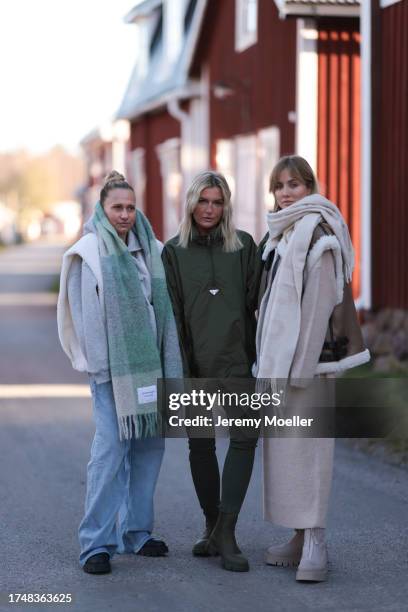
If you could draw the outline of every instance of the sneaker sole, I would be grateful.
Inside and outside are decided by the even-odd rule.
[[[86,573],[96,575],[100,575],[107,574],[111,573],[111,568],[85,568],[84,566],[83,571]]]

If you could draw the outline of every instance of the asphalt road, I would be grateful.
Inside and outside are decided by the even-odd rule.
[[[8,593],[73,593],[74,604],[35,605],[33,609],[56,610],[146,612],[169,610],[183,612],[348,611],[408,611],[408,535],[407,531],[408,473],[400,468],[386,465],[338,442],[328,530],[330,563],[329,581],[321,584],[299,584],[295,582],[295,570],[269,567],[263,564],[263,552],[270,543],[281,541],[290,533],[263,522],[261,512],[261,468],[258,451],[253,477],[238,526],[238,539],[251,564],[251,571],[245,575],[222,571],[218,559],[196,559],[191,556],[191,546],[202,529],[202,521],[190,478],[185,440],[169,440],[156,494],[156,533],[167,541],[171,550],[167,558],[152,559],[129,555],[114,557],[112,575],[90,576],[83,573],[78,564],[77,527],[81,517],[85,488],[85,473],[93,431],[89,399],[72,397],[65,391],[53,398],[18,397],[31,389],[27,384],[83,384],[87,379],[73,371],[58,345],[54,305],[40,304],[57,268],[61,247],[42,245],[0,253],[0,575],[1,611],[31,609],[30,605],[6,604]],[[226,440],[219,442],[221,458],[225,452]],[[15,397],[6,397],[8,388],[17,389]],[[31,296],[16,296],[20,292],[30,292]]]

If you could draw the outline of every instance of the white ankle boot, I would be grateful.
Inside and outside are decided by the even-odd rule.
[[[327,569],[328,561],[327,548],[325,538],[325,529],[321,528],[312,528],[304,530],[304,543],[300,563],[296,575],[296,581],[311,581],[318,582],[326,580],[327,576]]]
[[[284,544],[269,547],[265,556],[265,562],[270,565],[285,567],[297,567],[301,559],[304,540],[304,530],[298,529],[290,541]]]

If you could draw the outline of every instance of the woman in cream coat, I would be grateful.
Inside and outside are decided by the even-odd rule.
[[[256,374],[259,379],[284,379],[288,380],[291,404],[303,408],[309,391],[307,380],[319,376],[328,376],[368,361],[370,353],[364,348],[350,287],[354,258],[353,249],[346,224],[338,208],[317,192],[317,181],[307,161],[298,156],[287,156],[280,160],[271,173],[270,188],[275,197],[275,210],[268,214],[268,238],[261,247],[263,265],[259,303]],[[302,581],[323,581],[327,574],[327,551],[325,537],[326,519],[332,478],[334,439],[326,438],[264,438],[264,514],[268,521],[297,530],[288,544],[268,548],[265,562],[278,566],[298,566],[296,579]]]

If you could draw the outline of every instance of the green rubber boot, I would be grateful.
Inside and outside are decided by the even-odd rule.
[[[195,556],[199,556],[206,557],[210,556],[208,549],[209,539],[212,532],[215,526],[217,521],[217,517],[206,517],[206,526],[202,536],[194,545],[191,553]]]
[[[235,528],[238,517],[238,513],[228,513],[220,512],[216,525],[210,537],[207,549],[209,555],[216,556],[218,553],[221,557],[221,564],[223,568],[230,571],[245,572],[249,571],[249,567],[248,560],[242,554],[236,543],[235,534]]]

